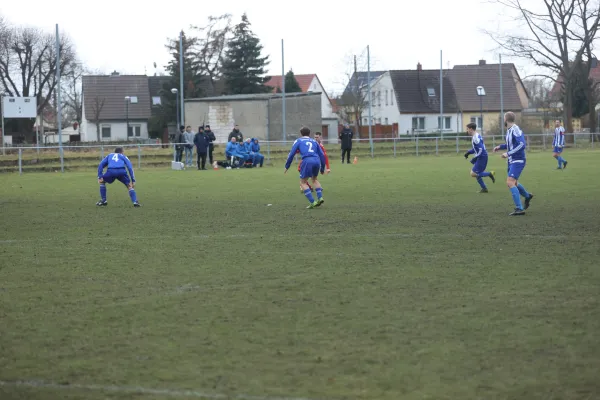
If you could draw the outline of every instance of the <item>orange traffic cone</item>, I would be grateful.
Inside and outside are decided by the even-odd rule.
[[[357,164],[358,163],[358,159],[357,156],[355,156],[353,162],[353,164]]]

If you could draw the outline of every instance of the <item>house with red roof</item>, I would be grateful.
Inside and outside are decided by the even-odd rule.
[[[320,92],[322,99],[321,103],[322,113],[322,118],[325,119],[337,118],[334,112],[331,100],[316,74],[295,74],[295,77],[303,93],[314,92]],[[273,88],[273,92],[276,92],[282,88],[282,75],[278,76],[270,76],[265,85]]]

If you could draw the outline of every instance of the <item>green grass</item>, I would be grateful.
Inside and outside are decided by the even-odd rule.
[[[326,202],[322,208],[306,211],[295,172],[284,176],[281,166],[253,170],[183,171],[152,169],[138,171],[137,189],[142,209],[132,208],[123,185],[109,185],[109,208],[95,208],[98,197],[94,172],[0,174],[0,205],[3,229],[0,233],[0,382],[37,381],[65,386],[30,387],[0,383],[0,399],[171,399],[167,394],[129,393],[117,388],[133,387],[222,394],[340,399],[600,399],[600,275],[599,152],[567,152],[568,170],[558,172],[549,153],[531,154],[522,181],[536,196],[526,217],[507,218],[513,204],[504,183],[506,164],[495,155],[489,162],[499,179],[487,195],[480,195],[475,180],[468,176],[470,164],[460,156],[360,160],[357,165],[341,165],[334,160],[332,174],[323,178]],[[85,385],[116,386],[116,391],[89,388]]]

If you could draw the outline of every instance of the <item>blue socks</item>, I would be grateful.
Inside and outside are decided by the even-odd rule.
[[[486,189],[486,186],[480,174],[477,178],[477,182],[478,182],[482,189]]]
[[[137,202],[137,198],[136,193],[134,189],[129,189],[129,194],[132,202],[135,203]]]
[[[310,189],[306,189],[305,191],[304,189],[304,194],[311,204],[315,202],[315,201]]]
[[[524,187],[524,186],[519,183],[517,186],[518,191],[522,197],[523,196],[525,198],[529,198],[530,196],[530,195]]]
[[[322,194],[322,188],[317,188],[315,189],[317,196],[317,198],[320,199],[323,197]]]
[[[107,190],[105,184],[100,184],[100,196],[102,201],[105,202],[106,200]]]
[[[487,177],[491,176],[491,173],[489,172],[483,172],[479,174],[479,177],[484,178],[482,177]]]
[[[523,210],[523,207],[521,201],[520,192],[518,188],[517,187],[514,187],[510,188],[510,191],[516,208]]]

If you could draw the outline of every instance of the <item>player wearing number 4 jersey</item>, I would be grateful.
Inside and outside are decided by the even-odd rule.
[[[134,188],[135,182],[133,167],[130,161],[123,153],[123,149],[119,147],[114,150],[116,151],[110,154],[101,161],[98,167],[98,182],[100,186],[100,192],[101,200],[97,202],[96,206],[107,206],[107,196],[106,183],[110,184],[117,180],[124,184],[128,188],[130,197],[134,207],[140,207],[140,204],[138,203],[136,193]],[[106,172],[103,171],[106,167]]]
[[[295,141],[289,154],[285,166],[285,172],[286,174],[297,152],[299,152],[302,160],[300,175],[300,185],[306,198],[309,200],[310,204],[307,208],[311,209],[322,205],[324,202],[321,185],[318,179],[319,172],[324,173],[326,164],[324,155],[318,143],[314,140],[310,138],[310,129],[305,127],[300,130],[302,137]],[[311,179],[317,195],[317,200],[315,201],[308,184],[308,179]]]

